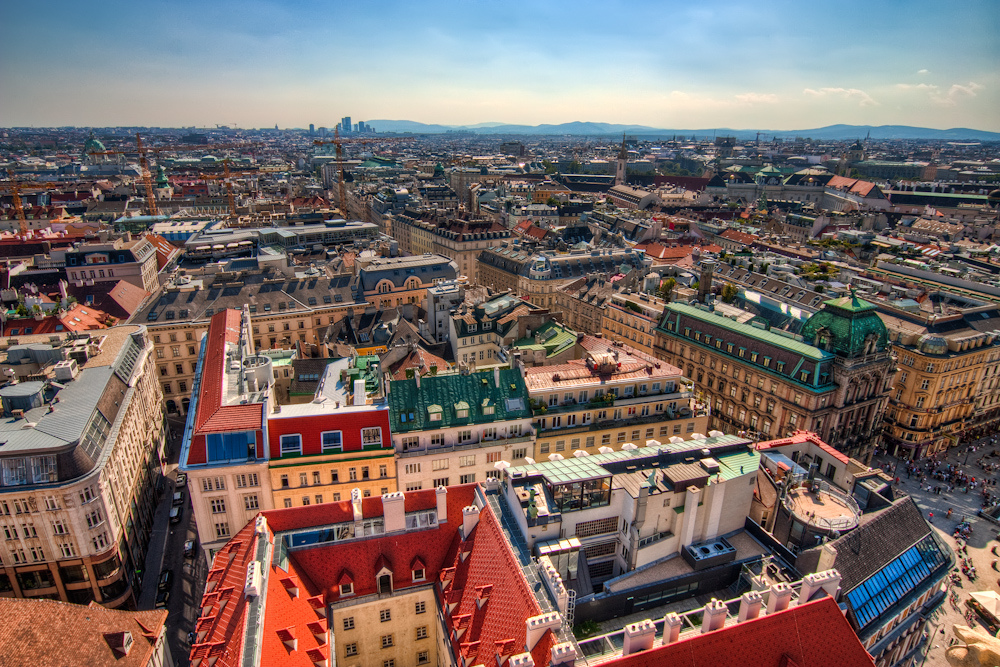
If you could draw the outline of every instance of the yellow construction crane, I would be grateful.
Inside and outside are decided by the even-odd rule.
[[[9,183],[4,184],[0,184],[10,190],[15,213],[19,222],[20,236],[23,242],[26,238],[28,233],[27,222],[21,197],[23,188],[38,188],[49,189],[53,187],[52,184],[37,183],[29,182],[19,182],[12,171],[8,170]]]
[[[224,172],[222,175],[206,174],[202,174],[201,178],[207,180],[220,180],[224,182],[226,187],[228,203],[231,216],[235,218],[237,213],[231,177],[236,176],[242,176],[259,175],[258,171],[230,171],[229,166],[230,161],[228,158],[223,161]]]
[[[136,143],[140,161],[141,175],[145,188],[149,215],[154,216],[159,215],[154,193],[151,174],[148,166],[147,151],[158,153],[163,152],[206,151],[212,149],[247,148],[258,145],[249,143],[212,145],[188,145],[166,146],[150,148],[144,145],[140,134],[136,132]],[[105,155],[126,154],[131,151],[112,150],[91,153],[91,155]]]
[[[390,144],[410,142],[416,141],[414,137],[374,137],[340,138],[339,128],[335,128],[335,135],[333,140],[314,140],[314,145],[334,144],[339,175],[338,204],[342,215],[348,216],[346,201],[346,188],[342,144]]]

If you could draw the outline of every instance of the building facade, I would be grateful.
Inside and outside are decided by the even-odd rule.
[[[165,441],[159,385],[150,370],[153,347],[143,326],[120,326],[108,330],[100,336],[48,348],[49,360],[30,380],[0,387],[4,415],[0,436],[4,443],[0,461],[0,529],[5,539],[0,545],[0,595],[19,597],[41,597],[82,604],[94,601],[111,608],[135,608],[153,521]],[[36,354],[46,345],[37,343]]]

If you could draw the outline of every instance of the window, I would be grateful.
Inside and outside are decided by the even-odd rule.
[[[284,498],[283,500],[283,504],[285,508],[291,508],[292,506],[292,502],[291,498]]]
[[[244,497],[245,510],[250,511],[259,509],[259,503],[257,495],[248,495]]]
[[[356,642],[353,642],[345,644],[345,656],[358,656],[358,648]]]
[[[380,622],[387,622],[391,620],[391,609],[384,609],[380,611]]]
[[[513,450],[512,454],[512,458],[516,460],[517,459],[522,459],[526,457],[527,453],[527,448],[518,448]]]
[[[221,522],[214,525],[216,537],[221,538],[229,537],[230,533],[228,522]]]
[[[395,667],[395,660],[391,658],[383,660],[383,662],[382,667]]]
[[[340,595],[344,596],[353,594],[353,582],[349,582],[340,585]]]
[[[302,454],[301,438],[301,434],[280,435],[280,447],[282,456],[292,454]]]
[[[433,487],[449,486],[449,477],[444,477],[442,478],[435,478],[433,481]]]
[[[249,473],[247,474],[241,474],[235,475],[235,479],[237,488],[254,487],[259,485],[257,473]]]
[[[364,447],[375,446],[382,446],[382,431],[380,427],[362,428],[362,441]]]
[[[465,456],[460,456],[459,462],[461,467],[475,466],[476,460],[475,455],[467,455]]]
[[[421,614],[425,613],[426,609],[426,604],[423,600],[415,603],[415,614]]]
[[[394,646],[393,635],[391,634],[381,636],[381,645],[383,649],[388,648]]]
[[[355,626],[354,617],[345,617],[343,620],[343,630],[349,630],[354,629]]]
[[[289,488],[289,482],[288,475],[286,474],[282,474],[281,477],[281,488]]]
[[[225,500],[221,498],[213,499],[210,501],[210,505],[212,513],[215,514],[225,513]]]
[[[425,570],[423,568],[419,569],[412,570],[412,581],[416,582],[419,581],[423,581],[425,578]]]
[[[357,476],[357,470],[355,467],[351,467],[348,469],[349,475],[349,481],[357,481],[358,477]]]
[[[321,436],[322,450],[324,453],[334,451],[342,451],[342,431],[328,431],[322,433]]]
[[[305,506],[310,505],[310,498],[307,496],[302,496],[302,505]]]
[[[102,532],[93,537],[93,543],[96,551],[101,551],[107,548],[110,543],[107,536],[107,532]]]
[[[417,653],[417,665],[424,665],[429,664],[429,651],[425,650]]]
[[[65,535],[69,532],[65,524],[61,519],[52,523],[53,529],[53,533],[57,535]]]
[[[86,521],[88,528],[94,528],[102,524],[104,520],[100,509],[96,509],[86,515]]]
[[[428,636],[428,631],[427,626],[421,626],[416,628],[416,639],[419,640],[426,639]]]
[[[308,477],[307,473],[300,473],[299,475],[299,479],[300,487],[303,486],[308,486]]]
[[[460,484],[469,484],[475,482],[475,473],[466,474],[460,475]]]

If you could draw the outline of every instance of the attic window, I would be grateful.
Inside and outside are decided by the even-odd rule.
[[[346,596],[353,595],[353,584],[354,583],[350,582],[340,584],[339,588],[341,596]]]
[[[456,418],[467,418],[469,415],[469,407],[468,403],[464,401],[461,401],[455,404]]]
[[[426,576],[425,573],[425,569],[421,568],[412,570],[412,581],[416,582],[425,580]]]
[[[442,417],[443,410],[440,405],[435,404],[427,407],[429,421],[441,421]]]
[[[329,304],[333,301],[332,300],[330,295],[324,295],[323,298],[323,303],[325,304]]]

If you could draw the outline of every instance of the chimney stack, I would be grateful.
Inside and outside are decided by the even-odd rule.
[[[646,619],[625,626],[623,652],[623,656],[625,656],[642,651],[652,649],[655,637],[655,626],[651,620]]]
[[[436,498],[437,520],[438,524],[447,522],[447,488],[443,486],[438,486],[435,491]]]
[[[478,523],[480,512],[479,506],[471,505],[462,509],[463,520],[462,525],[462,533],[463,539],[468,539],[469,536]]]
[[[665,645],[675,643],[679,640],[680,631],[683,625],[683,620],[676,612],[669,612],[664,618],[664,627],[662,643]]]
[[[705,633],[720,629],[724,627],[728,611],[725,602],[714,598],[704,606],[701,632]]]
[[[395,492],[382,495],[384,529],[386,533],[405,530],[405,500],[403,492]]]
[[[826,571],[813,573],[805,576],[801,586],[799,596],[796,603],[797,605],[806,604],[821,588],[828,596],[835,597],[842,577],[836,569],[826,570]]]
[[[768,615],[784,610],[788,608],[794,591],[788,583],[783,582],[779,582],[771,585],[766,609]]]
[[[741,595],[738,619],[740,623],[758,618],[763,604],[763,597],[761,593],[757,591],[749,591]]]

